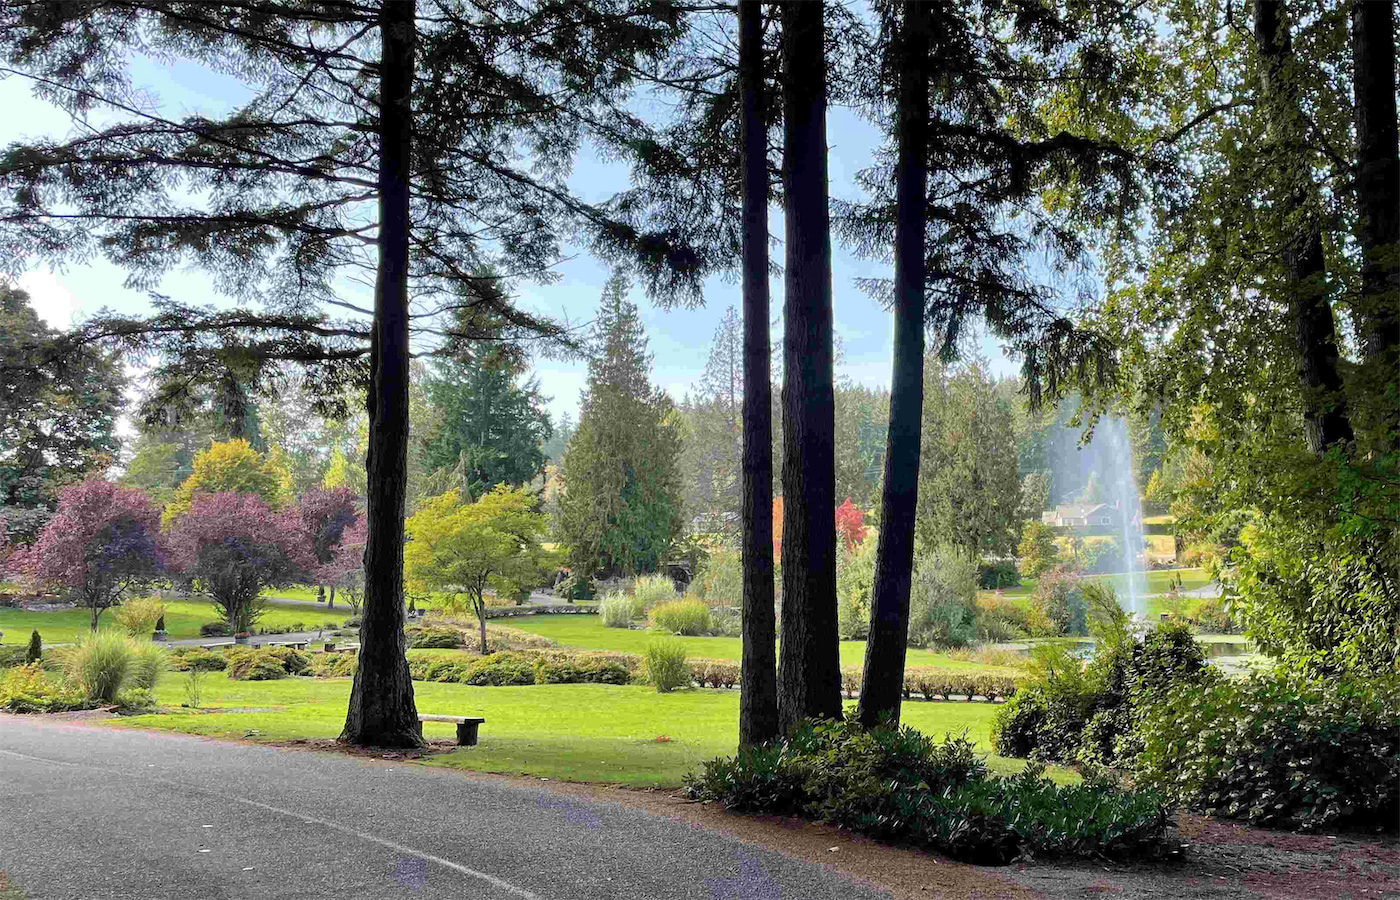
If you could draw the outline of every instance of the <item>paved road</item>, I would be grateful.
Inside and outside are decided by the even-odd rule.
[[[0,869],[31,898],[141,898],[335,898],[478,898],[482,900],[577,900],[701,898],[760,900],[787,898],[868,900],[888,896],[827,870],[668,819],[608,803],[565,798],[542,789],[470,779],[451,771],[320,754],[0,715]]]

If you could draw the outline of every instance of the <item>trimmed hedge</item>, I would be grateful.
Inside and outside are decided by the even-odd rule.
[[[417,649],[453,649],[461,647],[463,643],[462,633],[456,628],[443,626],[413,626],[406,629],[407,647]]]

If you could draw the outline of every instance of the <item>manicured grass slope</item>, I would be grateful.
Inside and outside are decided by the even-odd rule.
[[[733,752],[737,739],[738,692],[690,689],[662,695],[647,686],[569,685],[490,687],[414,682],[416,701],[420,713],[484,716],[480,745],[435,758],[433,763],[478,771],[517,773],[560,779],[674,786],[702,760]],[[260,709],[256,712],[176,712],[118,720],[121,727],[142,727],[235,739],[275,740],[336,737],[341,730],[351,685],[348,679],[316,680],[299,678],[268,682],[237,682],[213,672],[204,679],[203,706]],[[987,752],[995,706],[989,704],[907,702],[903,707],[905,723],[937,736],[964,731]],[[159,703],[174,707],[185,700],[180,675],[167,675],[156,692]],[[453,738],[453,724],[425,723],[427,737]],[[1025,763],[991,756],[992,767],[1003,772],[1019,771]]]
[[[28,612],[23,610],[0,608],[0,643],[10,644],[27,643],[32,629],[37,629],[45,643],[71,642],[89,631],[90,613],[85,609],[50,612]],[[285,627],[299,623],[313,629],[333,621],[339,627],[350,615],[350,611],[337,606],[335,610],[301,605],[269,602],[258,628]],[[216,609],[206,600],[166,601],[167,609],[165,619],[168,637],[172,640],[199,637],[200,625],[220,619]],[[117,628],[114,610],[106,610],[99,619],[99,628]]]
[[[641,654],[659,635],[646,631],[603,627],[600,617],[591,615],[541,615],[500,620],[496,623],[543,636],[569,647]],[[742,639],[726,637],[678,637],[690,657],[739,660],[742,654]],[[1012,674],[1016,670],[951,659],[945,654],[910,648],[907,657],[907,666],[937,666],[963,671],[981,671]],[[842,641],[839,646],[842,666],[860,667],[864,664],[865,641]]]

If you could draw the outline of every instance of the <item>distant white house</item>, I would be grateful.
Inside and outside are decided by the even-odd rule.
[[[1082,503],[1057,506],[1054,510],[1047,510],[1042,513],[1042,522],[1052,526],[1097,529],[1116,529],[1122,525],[1122,513],[1114,504],[1102,503]]]

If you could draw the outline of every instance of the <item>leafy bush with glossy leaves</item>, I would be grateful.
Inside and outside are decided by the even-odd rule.
[[[936,742],[909,727],[880,727],[866,731],[853,722],[803,723],[788,739],[741,750],[737,756],[709,760],[685,785],[692,799],[716,800],[737,811],[807,816],[884,840],[907,842],[973,862],[1005,863],[1019,856],[1129,857],[1153,854],[1161,845],[1168,809],[1156,793],[1130,792],[1099,782],[1061,788],[1043,777],[1043,768],[1034,765],[1012,779],[992,776],[966,737]]]
[[[1395,825],[1400,777],[1400,679],[1394,676],[1370,679],[1356,677],[1312,678],[1296,673],[1281,671],[1240,680],[1218,679],[1206,685],[1190,685],[1160,694],[1144,709],[1136,731],[1143,744],[1133,767],[1137,778],[1189,806],[1211,814],[1243,819],[1253,824],[1287,826],[1309,831],[1339,823]]]

